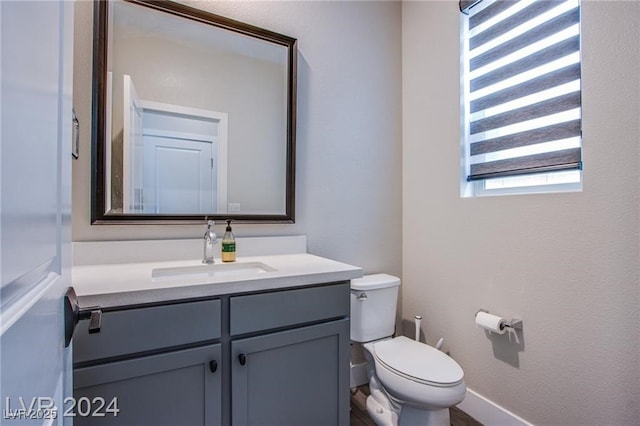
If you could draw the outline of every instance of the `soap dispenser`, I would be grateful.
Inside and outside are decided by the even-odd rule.
[[[222,248],[221,253],[221,258],[223,262],[234,262],[236,259],[236,247],[235,238],[232,232],[231,223],[231,219],[226,220],[227,224],[226,230],[221,243]]]

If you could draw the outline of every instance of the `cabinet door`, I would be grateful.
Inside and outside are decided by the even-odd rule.
[[[77,405],[74,425],[220,425],[221,418],[221,344],[214,344],[209,346],[126,360],[74,370],[74,394]],[[114,416],[113,411],[108,409],[113,399],[117,398],[118,415]],[[107,404],[101,409],[97,406],[103,401]]]
[[[349,425],[349,319],[326,323],[232,341],[232,421],[234,425],[284,426],[289,425]]]

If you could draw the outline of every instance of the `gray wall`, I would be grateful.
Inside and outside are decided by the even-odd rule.
[[[576,193],[461,199],[459,195],[459,15],[456,2],[404,2],[403,10],[403,317],[423,314],[423,329],[431,343],[444,335],[447,349],[462,365],[468,387],[536,425],[638,425],[640,400],[639,309],[639,179],[640,91],[639,74],[640,2],[582,1],[584,191]],[[474,313],[482,307],[506,317],[519,316],[525,321],[520,345],[504,337],[490,338],[473,324]]]
[[[282,235],[307,234],[309,252],[364,267],[367,272],[401,273],[401,4],[397,2],[219,2],[195,1],[191,5],[294,37],[299,39],[296,223],[292,225],[238,225],[233,229],[238,236]],[[82,158],[73,164],[73,241],[187,238],[199,237],[205,232],[202,226],[106,225],[90,226],[90,141],[92,6],[90,2],[78,1],[76,5],[74,86],[74,104],[81,123]],[[221,224],[217,229],[221,234],[224,228]]]

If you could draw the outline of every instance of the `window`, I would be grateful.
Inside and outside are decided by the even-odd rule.
[[[582,155],[581,150],[580,0],[484,0],[460,1],[462,34],[463,152],[463,195],[484,195],[498,193],[555,190],[577,190],[581,188]]]

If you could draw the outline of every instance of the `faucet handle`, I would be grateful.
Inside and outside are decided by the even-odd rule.
[[[214,240],[218,237],[216,235],[213,227],[215,223],[213,220],[208,220],[207,223],[207,228],[205,233],[204,236],[205,239],[210,239]]]
[[[214,230],[213,225],[214,227],[214,221],[210,219],[207,223],[207,230],[205,236],[211,239],[212,243],[216,243],[217,236]]]
[[[216,243],[217,237],[213,229],[214,221],[212,220],[208,220],[207,225],[207,229],[204,235],[204,241],[203,258],[202,262],[208,264],[214,264],[213,249],[213,245]]]

